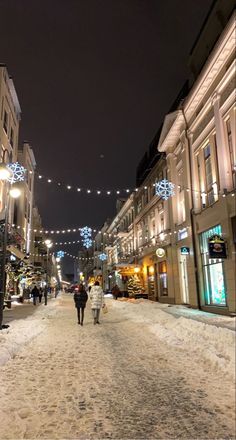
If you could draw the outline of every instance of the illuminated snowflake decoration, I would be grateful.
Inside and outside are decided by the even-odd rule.
[[[63,258],[65,254],[65,252],[63,251],[58,251],[57,254],[58,259],[59,258]]]
[[[167,200],[168,200],[168,198],[174,195],[174,189],[175,185],[167,180],[168,179],[164,179],[156,183],[155,187],[155,191],[156,195],[160,196],[162,199]]]
[[[106,253],[102,253],[98,255],[99,259],[102,261],[106,261],[107,260],[107,256]]]
[[[80,234],[82,238],[82,242],[85,248],[86,246],[87,250],[89,248],[92,246],[92,241],[91,237],[92,233],[92,229],[86,226],[82,228],[80,228]]]
[[[87,238],[85,237],[91,237],[92,229],[86,226],[82,228],[80,228],[80,233],[81,237]]]
[[[25,179],[25,177],[26,169],[17,162],[13,163],[11,163],[6,166],[11,170],[12,174],[8,179],[8,181],[12,184],[16,183],[17,182],[24,181]]]
[[[83,240],[83,243],[84,247],[88,248],[87,249],[91,247],[92,245],[92,239],[88,238],[87,238]]]

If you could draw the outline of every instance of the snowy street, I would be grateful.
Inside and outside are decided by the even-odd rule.
[[[101,316],[101,325],[93,325],[90,304],[86,307],[84,327],[78,325],[72,295],[65,295],[54,300],[46,307],[40,306],[33,315],[24,320],[12,321],[10,327],[0,333],[0,404],[1,410],[0,439],[61,439],[190,439],[235,439],[234,410],[235,406],[234,379],[235,357],[235,345],[234,319],[217,316],[219,326],[169,314],[155,303],[144,300],[136,303],[106,299],[109,313]],[[220,326],[220,322],[230,322],[231,329]]]

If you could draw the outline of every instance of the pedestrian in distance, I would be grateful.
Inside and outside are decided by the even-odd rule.
[[[84,310],[86,306],[86,303],[88,299],[88,296],[84,286],[82,285],[84,284],[80,284],[79,287],[78,292],[77,290],[74,294],[74,299],[76,309],[77,307],[78,325],[79,323],[82,327],[83,326],[84,316]]]
[[[119,288],[117,284],[113,286],[112,290],[112,294],[115,300],[117,300],[118,297],[121,296],[121,293]]]
[[[47,303],[48,294],[48,290],[47,286],[45,286],[44,291],[44,304],[46,307]]]
[[[37,301],[38,296],[39,298],[39,290],[36,285],[35,285],[31,292],[31,293],[33,297],[33,303],[36,307]]]
[[[104,305],[104,294],[102,289],[97,280],[92,288],[91,287],[90,294],[90,299],[92,312],[94,321],[94,325],[96,324],[100,324],[99,320],[100,312],[101,309]]]
[[[39,303],[43,302],[42,301],[43,292],[41,286],[39,289]]]

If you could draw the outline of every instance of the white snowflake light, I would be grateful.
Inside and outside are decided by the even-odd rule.
[[[167,180],[168,179],[164,179],[156,183],[155,187],[155,191],[156,195],[159,195],[162,199],[167,200],[168,200],[168,198],[174,195],[174,189],[175,185]]]
[[[106,253],[100,253],[102,254],[98,254],[100,255],[98,256],[101,261],[106,261],[107,260],[107,256]]]
[[[10,170],[11,170],[12,174],[8,179],[8,181],[12,184],[16,183],[17,182],[24,181],[25,179],[25,177],[26,169],[17,162],[13,163],[11,163],[7,165]]]
[[[86,226],[80,229],[80,236],[81,234],[83,244],[87,249],[92,246],[92,241],[91,237],[92,233],[92,229]]]
[[[87,239],[84,239],[83,243],[84,247],[88,248],[87,249],[91,247],[92,245],[92,240],[89,238],[85,238]]]
[[[80,229],[80,233],[81,237],[90,237],[92,232],[92,229],[86,226]]]

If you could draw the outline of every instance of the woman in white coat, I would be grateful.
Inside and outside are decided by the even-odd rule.
[[[92,288],[91,288],[89,296],[91,304],[91,307],[93,315],[94,321],[94,325],[96,324],[100,324],[99,319],[100,314],[100,310],[104,305],[104,294],[102,289],[97,280]]]

